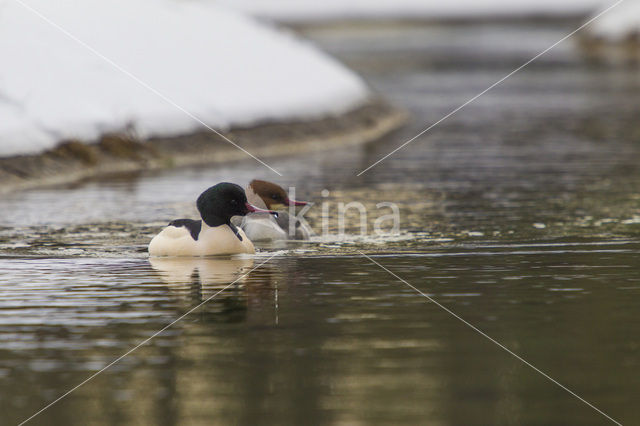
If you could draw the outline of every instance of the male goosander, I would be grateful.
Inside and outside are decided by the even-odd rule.
[[[308,240],[311,233],[310,229],[301,221],[294,216],[289,215],[286,211],[278,211],[277,217],[260,213],[253,213],[243,218],[240,226],[252,241],[267,241],[292,239],[301,240]],[[261,208],[271,210],[278,206],[305,206],[308,202],[292,200],[281,186],[270,182],[253,179],[245,190],[247,198],[250,202]],[[290,226],[293,232],[290,236]]]
[[[197,204],[202,220],[180,219],[173,221],[151,240],[148,253],[152,256],[202,256],[247,253],[251,254],[255,252],[253,244],[243,231],[231,223],[231,216],[244,216],[250,212],[275,213],[255,207],[249,203],[243,189],[238,185],[224,182],[209,188],[198,197]]]

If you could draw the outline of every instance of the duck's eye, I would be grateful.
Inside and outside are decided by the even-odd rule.
[[[270,197],[274,200],[278,200],[279,199],[278,195],[274,194]]]
[[[237,204],[237,200],[235,199],[231,199],[231,204]]]

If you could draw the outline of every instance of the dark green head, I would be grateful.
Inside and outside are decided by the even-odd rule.
[[[219,226],[225,224],[229,224],[232,216],[243,216],[251,212],[260,211],[267,212],[249,204],[246,197],[244,189],[238,185],[231,183],[223,182],[209,188],[198,197],[197,203],[197,207],[204,222],[210,226]]]

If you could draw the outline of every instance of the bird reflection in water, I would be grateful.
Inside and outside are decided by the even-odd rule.
[[[252,270],[255,262],[252,257],[235,256],[233,257],[173,257],[169,258],[155,257],[149,258],[149,262],[179,303],[188,303],[190,308],[212,298],[192,314],[201,320],[211,322],[246,322],[249,308],[258,306],[273,305],[276,309],[274,272],[268,264]]]

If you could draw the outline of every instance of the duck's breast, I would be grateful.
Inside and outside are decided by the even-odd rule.
[[[237,229],[238,234],[237,236],[227,224],[215,227],[209,227],[203,230],[200,236],[199,242],[200,246],[200,255],[213,255],[234,254],[247,253],[251,254],[255,253],[255,249],[250,239],[241,229]]]

